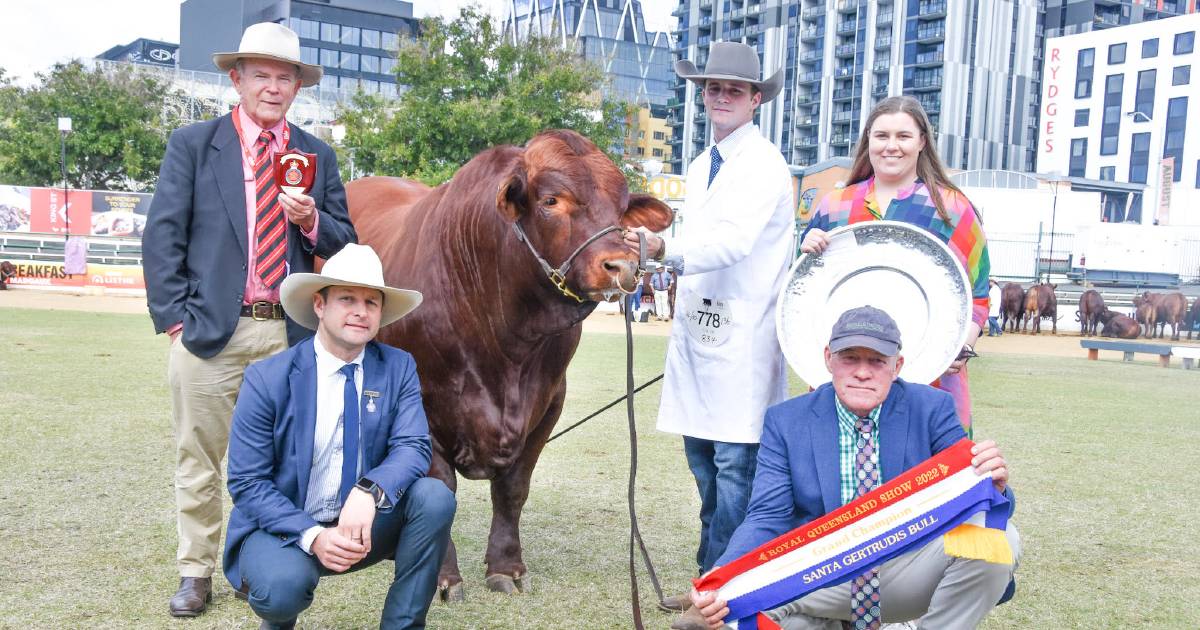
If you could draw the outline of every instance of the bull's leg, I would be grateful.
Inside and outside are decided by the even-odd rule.
[[[493,515],[487,550],[485,556],[488,589],[495,591],[509,593],[517,591],[528,592],[531,586],[527,568],[523,560],[519,529],[522,510],[528,497],[531,477],[537,461],[561,413],[565,394],[565,382],[555,395],[543,417],[528,437],[521,454],[512,467],[490,482]]]
[[[465,593],[457,560],[456,549],[452,538],[448,544],[438,576],[438,592],[442,600],[450,603],[464,601]],[[457,478],[454,470],[437,449],[433,450],[431,461],[430,476],[441,480],[451,491],[456,493],[457,487]]]
[[[1055,335],[1057,334],[1057,318],[1056,314],[1052,314],[1050,318],[1052,322],[1052,334]]]

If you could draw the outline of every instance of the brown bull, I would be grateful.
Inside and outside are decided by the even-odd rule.
[[[1112,337],[1128,339],[1137,339],[1140,333],[1140,326],[1134,319],[1126,315],[1121,314],[1106,309],[1101,314],[1100,319],[1104,324],[1100,334],[1103,337]]]
[[[1154,303],[1156,307],[1156,318],[1159,329],[1157,334],[1160,338],[1165,337],[1165,329],[1168,324],[1172,327],[1172,340],[1179,340],[1179,330],[1182,325],[1187,314],[1187,301],[1184,295],[1179,292],[1158,295]]]
[[[1152,338],[1156,330],[1158,312],[1156,303],[1159,295],[1147,291],[1143,295],[1135,296],[1133,300],[1136,321],[1141,325],[1146,338]]]
[[[1041,319],[1048,317],[1052,319],[1052,334],[1056,334],[1057,314],[1057,299],[1055,293],[1056,284],[1039,284],[1030,288],[1026,295],[1024,308],[1025,328],[1032,322],[1033,328],[1032,334],[1040,334]]]
[[[1101,313],[1106,310],[1104,299],[1098,291],[1089,289],[1080,295],[1079,308],[1076,313],[1077,319],[1081,324],[1081,335],[1092,336],[1096,335]]]
[[[1188,340],[1192,340],[1192,332],[1200,322],[1200,295],[1193,302],[1191,307],[1185,320],[1185,327],[1187,331],[1187,336]]]
[[[1009,282],[1002,289],[1000,310],[1001,318],[1001,330],[1007,332],[1017,332],[1020,326],[1024,309],[1025,291],[1019,283]],[[1008,330],[1008,324],[1011,320],[1013,326]]]
[[[582,323],[600,300],[613,301],[636,287],[636,259],[623,245],[620,231],[611,231],[585,246],[590,237],[613,226],[664,229],[672,220],[671,208],[647,195],[631,195],[619,169],[588,140],[572,131],[542,132],[523,147],[503,146],[484,151],[460,169],[450,181],[434,189],[395,178],[372,177],[347,184],[350,212],[361,242],[374,247],[384,262],[387,284],[422,291],[426,300],[413,314],[380,331],[379,340],[411,352],[416,359],[434,450],[430,473],[456,491],[458,477],[491,480],[492,521],[485,559],[488,588],[506,593],[528,588],[528,575],[518,526],[535,463],[560,415],[566,391],[565,370],[580,340]],[[455,548],[451,542],[438,579],[444,599],[460,600],[464,593]],[[558,289],[534,254],[560,270],[580,246]]]

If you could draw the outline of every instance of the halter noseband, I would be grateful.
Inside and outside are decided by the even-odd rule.
[[[543,271],[551,282],[563,295],[574,299],[580,303],[586,301],[571,290],[566,283],[566,276],[575,257],[591,244],[611,232],[623,230],[618,226],[614,225],[604,228],[590,237],[573,252],[559,268],[554,268],[541,256],[533,246],[518,220],[512,224],[518,240],[524,242],[541,267]]]

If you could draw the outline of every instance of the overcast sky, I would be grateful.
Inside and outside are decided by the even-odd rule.
[[[46,70],[55,63],[75,58],[91,58],[116,45],[126,44],[141,37],[175,43],[179,41],[179,0],[3,0],[3,15],[0,19],[0,66],[9,75],[26,84],[34,80],[34,74]],[[505,14],[506,0],[414,0],[414,10],[417,17],[432,14],[455,15],[460,6],[479,3],[498,15]],[[677,0],[642,0],[647,24],[651,30],[666,30],[671,24],[670,10],[677,5]]]

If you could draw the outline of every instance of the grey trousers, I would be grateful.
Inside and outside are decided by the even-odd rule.
[[[1009,523],[1006,534],[1013,552],[1014,564],[1010,565],[950,557],[944,553],[941,536],[919,549],[884,563],[880,570],[881,612],[885,623],[918,620],[918,628],[934,630],[974,629],[994,607],[1006,588],[1015,570],[1020,552],[1020,537],[1014,525]],[[841,630],[841,620],[850,620],[850,586],[849,582],[817,591],[766,613],[785,630]]]

